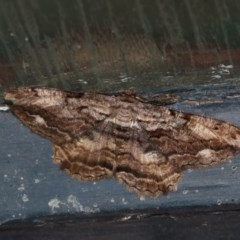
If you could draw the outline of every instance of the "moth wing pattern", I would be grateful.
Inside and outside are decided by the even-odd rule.
[[[152,104],[131,91],[127,91],[117,96],[111,96],[93,93],[77,93],[45,88],[19,88],[5,93],[5,99],[13,102],[11,109],[22,122],[34,132],[50,140],[53,144],[54,162],[60,165],[60,168],[75,178],[86,181],[94,181],[114,177],[128,188],[141,195],[149,195],[155,197],[177,189],[178,184],[182,177],[184,170],[202,167],[209,167],[225,161],[236,155],[240,147],[240,129],[223,121],[169,109],[165,107]]]

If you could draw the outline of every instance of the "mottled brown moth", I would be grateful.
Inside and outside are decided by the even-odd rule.
[[[39,135],[50,140],[53,144],[54,162],[60,165],[61,169],[74,177],[84,181],[94,181],[114,177],[130,189],[141,195],[157,196],[176,189],[184,170],[202,167],[209,167],[226,161],[236,155],[240,147],[240,129],[228,123],[210,118],[177,111],[153,104],[131,91],[126,91],[118,95],[108,95],[93,93],[77,93],[45,88],[33,88],[29,87],[6,91],[4,99],[12,102],[11,109],[23,124]]]

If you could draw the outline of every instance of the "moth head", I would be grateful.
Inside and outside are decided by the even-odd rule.
[[[4,100],[8,103],[15,105],[24,106],[34,105],[43,106],[49,106],[57,104],[57,105],[60,104],[61,105],[67,93],[54,89],[45,88],[37,87],[23,87],[15,89],[9,90],[4,93]]]
[[[33,88],[27,88],[22,87],[22,88],[13,89],[9,90],[4,93],[4,100],[9,103],[16,104],[17,104],[24,100],[26,101],[26,99],[30,97],[35,95],[36,97],[36,90],[35,92]]]
[[[14,90],[10,90],[4,93],[4,100],[8,103],[10,104],[11,103],[13,104],[18,97],[19,99],[19,96],[18,89],[12,89]]]

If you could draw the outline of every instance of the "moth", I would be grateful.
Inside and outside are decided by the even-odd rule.
[[[108,95],[93,93],[78,93],[54,89],[27,87],[7,91],[4,95],[5,100],[12,102],[11,110],[20,120],[26,126],[39,135],[50,140],[53,144],[54,162],[60,165],[60,168],[75,178],[85,181],[96,181],[114,177],[118,182],[123,184],[129,189],[134,191],[141,196],[148,195],[154,197],[176,190],[184,170],[202,167],[209,167],[226,161],[236,155],[240,147],[240,129],[228,123],[210,118],[181,112],[151,103],[131,91],[127,91],[117,95]]]

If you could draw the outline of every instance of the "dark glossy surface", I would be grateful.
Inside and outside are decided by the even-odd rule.
[[[157,239],[194,239],[199,240],[239,239],[239,224],[240,216],[238,212],[239,209],[234,206],[222,207],[202,208],[193,208],[171,209],[166,212],[162,211],[149,212],[136,212],[129,214],[123,213],[113,214],[115,213],[105,214],[94,214],[90,216],[58,216],[38,219],[38,221],[19,221],[0,226],[0,239],[45,239],[132,239],[142,239],[146,240]]]

